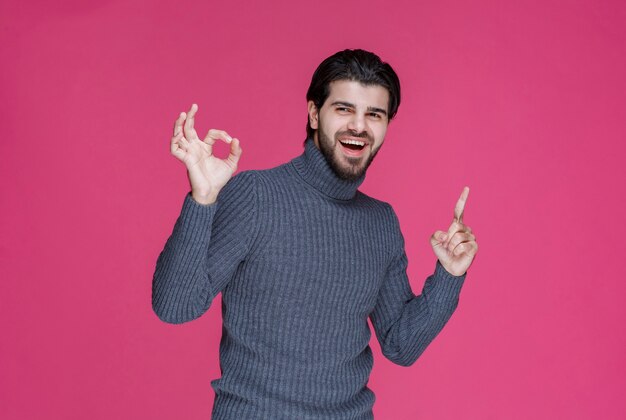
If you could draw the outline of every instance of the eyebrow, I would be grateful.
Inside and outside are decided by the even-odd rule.
[[[331,103],[331,106],[343,106],[353,108],[357,108],[354,104],[346,102],[340,101],[335,101]],[[367,111],[372,112],[377,112],[382,114],[386,116],[387,112],[384,110],[380,108],[374,107],[369,106],[368,108],[367,106]]]

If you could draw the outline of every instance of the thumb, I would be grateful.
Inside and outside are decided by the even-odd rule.
[[[226,160],[230,162],[232,166],[237,167],[238,162],[242,154],[242,149],[238,138],[233,138],[231,142],[230,152],[229,155]]]

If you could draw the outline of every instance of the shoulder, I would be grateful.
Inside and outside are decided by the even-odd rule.
[[[238,172],[231,177],[218,194],[218,201],[223,207],[227,203],[232,203],[235,205],[239,205],[244,202],[254,202],[258,193],[258,184],[256,171],[250,170]]]
[[[228,196],[236,195],[240,197],[234,200],[242,199],[245,197],[254,197],[257,199],[264,197],[270,193],[273,185],[280,183],[281,179],[285,178],[284,173],[284,165],[267,169],[257,169],[243,170],[237,173],[229,180],[220,193],[221,195]]]
[[[235,188],[250,188],[257,192],[264,184],[276,177],[273,174],[277,168],[270,169],[264,169],[244,170],[237,173],[228,181],[224,188],[234,189]]]
[[[290,169],[292,162],[287,162],[271,168],[245,170],[238,173],[231,181],[238,184],[248,185],[255,190],[255,193],[261,196],[274,196],[276,193],[276,187],[282,185],[294,183],[294,175]]]
[[[228,193],[233,190],[239,190],[242,188],[254,188],[256,183],[256,178],[255,171],[241,171],[232,176],[225,185],[220,193]]]
[[[257,173],[256,175],[257,170],[247,170],[238,172],[229,180],[227,184],[252,184],[256,183]]]
[[[376,231],[382,234],[382,240],[389,255],[393,257],[402,254],[404,250],[404,239],[400,225],[399,220],[393,207],[390,203],[371,197],[359,191],[358,192],[358,200],[366,204],[368,216],[374,218],[369,220]]]
[[[373,210],[381,220],[379,221],[383,222],[390,223],[394,225],[398,225],[398,219],[393,207],[390,203],[377,199],[368,195],[364,193],[359,190],[355,198],[359,203],[359,205],[365,206],[369,209]]]

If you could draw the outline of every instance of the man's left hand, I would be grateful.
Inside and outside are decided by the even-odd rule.
[[[460,276],[464,274],[470,266],[478,250],[478,246],[474,236],[470,228],[463,223],[463,213],[466,201],[469,194],[469,187],[465,187],[455,207],[454,214],[454,218],[447,232],[437,231],[430,237],[430,242],[434,252],[442,266],[451,274],[455,276]]]

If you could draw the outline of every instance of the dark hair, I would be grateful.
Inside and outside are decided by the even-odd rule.
[[[389,93],[388,117],[390,121],[397,112],[400,102],[400,85],[398,76],[389,64],[383,62],[376,54],[360,49],[347,49],[336,53],[323,61],[314,72],[306,97],[307,101],[313,101],[319,111],[330,94],[329,83],[338,80],[346,80],[357,81],[365,85],[379,85],[387,89]],[[307,116],[307,137],[313,138],[314,131],[311,127]]]

